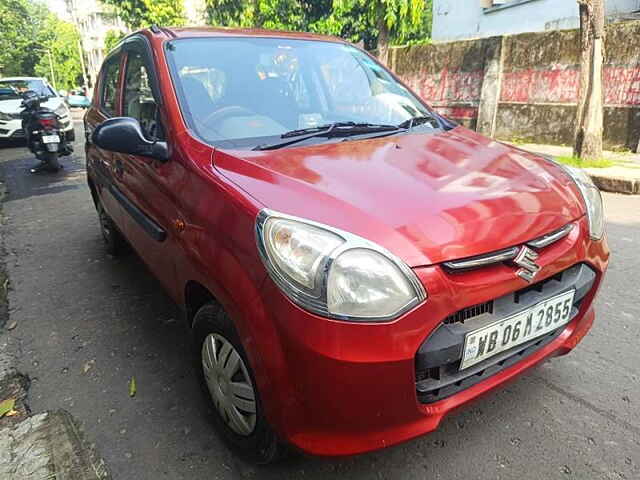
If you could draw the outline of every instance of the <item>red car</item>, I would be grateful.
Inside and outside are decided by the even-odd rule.
[[[182,308],[194,339],[201,377],[223,436],[262,463],[274,460],[285,444],[314,455],[349,455],[387,447],[435,430],[447,413],[499,386],[547,358],[568,353],[579,343],[594,322],[593,301],[607,267],[609,253],[604,235],[602,202],[598,190],[584,174],[480,135],[444,119],[366,52],[335,38],[267,31],[153,28],[129,35],[105,60],[86,120],[88,181],[108,250],[115,254],[128,242]]]

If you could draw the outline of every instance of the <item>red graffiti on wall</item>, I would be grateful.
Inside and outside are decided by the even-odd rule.
[[[555,67],[549,70],[524,70],[503,73],[501,101],[506,102],[537,103],[573,103],[577,102],[579,87],[579,70],[576,66],[564,67]],[[603,77],[604,97],[606,105],[620,105],[629,106],[640,105],[640,68],[634,67],[614,67],[610,66],[604,68]]]
[[[433,73],[417,72],[416,74],[405,77],[406,83],[424,99],[429,103],[446,102],[479,102],[484,74],[483,70],[473,71],[452,71],[445,68],[440,73]]]
[[[640,105],[640,68],[614,67],[607,67],[604,71],[605,104],[610,105]]]
[[[526,69],[503,73],[500,102],[531,103],[576,103],[579,89],[579,67],[572,65],[555,65],[548,69]],[[484,72],[480,70],[474,71],[453,71],[445,68],[439,73],[418,72],[405,76],[406,83],[424,99],[435,106],[446,107],[456,103],[466,103],[477,104],[480,100]],[[640,106],[640,66],[628,67],[606,66],[603,73],[605,105]]]
[[[539,103],[543,102],[558,103],[569,103],[577,101],[577,93],[579,82],[578,72],[573,69],[556,67],[548,70],[524,70],[503,73],[501,96],[501,101],[512,102]]]

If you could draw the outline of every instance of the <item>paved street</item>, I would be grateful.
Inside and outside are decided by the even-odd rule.
[[[254,467],[234,457],[215,435],[207,420],[207,408],[191,372],[187,341],[175,307],[134,254],[115,260],[104,253],[96,216],[85,180],[81,127],[79,123],[75,157],[63,159],[64,174],[31,176],[26,169],[35,162],[25,147],[4,145],[0,150],[0,169],[7,189],[2,230],[10,283],[10,320],[18,325],[6,335],[20,359],[20,369],[32,378],[29,402],[33,412],[64,407],[81,421],[117,479],[236,479],[240,478],[363,479],[640,479],[640,303],[640,197],[605,194],[609,240],[613,256],[607,279],[599,298],[597,324],[573,354],[552,360],[513,383],[445,420],[439,432],[385,451],[343,460],[322,460],[297,457],[274,467]],[[127,384],[135,376],[138,394],[130,399]]]

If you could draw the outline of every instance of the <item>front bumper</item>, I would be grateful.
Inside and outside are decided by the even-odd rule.
[[[380,324],[362,324],[330,320],[305,312],[286,299],[271,281],[267,280],[261,295],[261,314],[269,316],[277,333],[271,341],[265,342],[259,337],[248,339],[255,344],[248,348],[268,420],[284,440],[307,453],[330,456],[356,454],[385,447],[402,442],[434,430],[449,412],[499,386],[548,357],[568,353],[586,334],[594,320],[592,301],[605,273],[609,255],[606,241],[590,242],[584,217],[566,238],[540,252],[538,262],[542,268],[535,280],[541,281],[578,264],[587,264],[595,275],[592,286],[581,301],[572,320],[551,339],[530,353],[465,388],[426,403],[420,397],[416,382],[416,356],[421,346],[447,317],[471,305],[477,305],[522,289],[528,285],[514,274],[514,269],[502,264],[464,273],[450,274],[438,266],[414,269],[429,293],[426,302],[393,322]]]

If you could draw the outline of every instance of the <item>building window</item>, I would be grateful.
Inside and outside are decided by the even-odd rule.
[[[484,13],[489,13],[507,8],[513,7],[536,0],[480,0],[481,6],[483,9]]]

